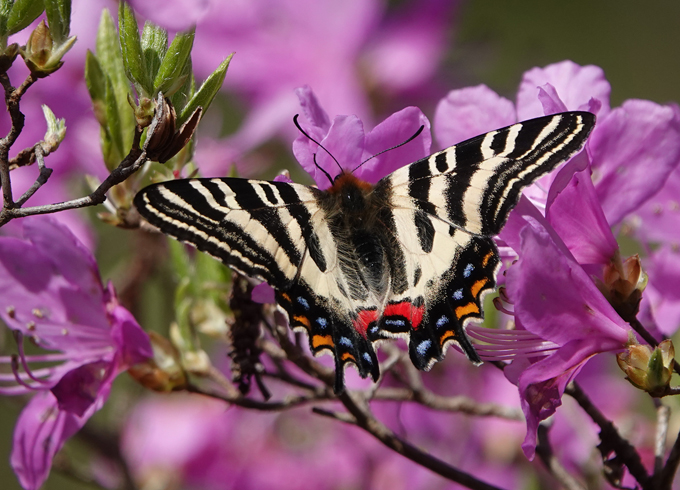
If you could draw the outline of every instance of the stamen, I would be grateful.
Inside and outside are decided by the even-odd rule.
[[[19,359],[24,370],[30,379],[42,384],[49,384],[44,380],[40,379],[33,375],[28,365],[23,345],[23,335],[20,331],[14,330],[13,333],[16,342],[19,354]],[[15,361],[15,356],[12,356],[12,363],[16,362]]]
[[[506,308],[503,300],[502,300],[499,295],[498,297],[493,298],[493,302],[494,306],[497,310],[510,316],[514,316],[514,311],[512,311]]]
[[[33,390],[39,390],[41,389],[30,385],[21,379],[20,373],[18,371],[19,360],[17,354],[12,356],[11,366],[16,382],[21,385],[28,389]]]
[[[560,346],[525,330],[499,330],[473,326],[467,328],[467,333],[475,343],[475,348],[482,359],[487,361],[492,360],[508,360],[549,355],[557,350]]]

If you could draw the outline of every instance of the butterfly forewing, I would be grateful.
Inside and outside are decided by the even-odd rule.
[[[595,122],[595,115],[585,112],[571,112],[529,120],[470,139],[396,171],[384,179],[392,189],[395,196],[394,206],[417,207],[473,234],[491,236],[499,233],[510,211],[516,204],[523,189],[580,150]]]
[[[243,273],[265,280],[277,290],[277,302],[287,313],[291,326],[308,332],[310,347],[315,354],[328,351],[336,357],[336,391],[342,390],[344,366],[354,363],[362,377],[379,378],[379,367],[373,344],[386,337],[403,336],[409,340],[410,358],[419,369],[429,369],[435,361],[441,360],[448,345],[455,342],[475,364],[481,361],[463,330],[468,319],[482,319],[482,295],[495,287],[499,257],[491,236],[499,232],[524,188],[580,150],[595,122],[592,113],[573,112],[534,119],[473,138],[395,171],[373,187],[346,173],[338,177],[328,192],[297,184],[237,179],[188,179],[152,185],[136,195],[135,204],[142,216],[166,234],[190,243]]]

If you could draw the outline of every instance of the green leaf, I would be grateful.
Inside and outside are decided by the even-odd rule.
[[[131,84],[126,75],[119,43],[119,37],[112,17],[109,11],[104,9],[101,17],[96,44],[97,60],[102,70],[107,76],[112,91],[115,96],[119,117],[123,147],[129,149],[132,143],[135,122],[133,112],[127,101],[128,96],[131,92]],[[106,97],[102,97],[102,109],[105,109]]]
[[[16,33],[26,28],[43,12],[45,8],[43,0],[16,0],[11,8],[7,21],[6,29],[8,35]]]
[[[141,42],[142,50],[149,79],[153,80],[156,76],[161,65],[161,61],[165,56],[168,49],[168,36],[167,31],[149,22],[146,22],[143,29]],[[157,93],[158,89],[154,89],[154,92]]]
[[[219,66],[203,83],[191,98],[182,110],[178,120],[178,126],[181,126],[193,113],[198,107],[202,107],[204,115],[214,97],[221,87],[225,77],[227,69],[233,55],[233,52],[229,57],[222,62]]]
[[[124,2],[119,3],[119,14],[118,18],[120,43],[125,71],[128,77],[137,87],[141,95],[149,98],[153,98],[153,87],[150,79],[147,75],[147,71],[144,62],[138,26],[134,13],[130,6]]]
[[[190,31],[178,33],[171,43],[154,80],[154,92],[162,91],[167,97],[171,95],[184,84],[185,79],[181,79],[186,63],[190,60],[190,56],[195,34],[195,30],[193,27]]]
[[[43,0],[47,19],[53,39],[56,45],[60,45],[69,37],[71,12],[71,0]]]
[[[85,80],[91,98],[93,102],[104,101],[106,92],[106,75],[103,71],[97,59],[91,51],[87,49],[85,68]]]
[[[106,84],[105,101],[105,111],[107,122],[107,130],[111,138],[113,147],[113,151],[110,162],[106,162],[108,170],[113,170],[123,159],[127,152],[124,145],[123,128],[121,121],[121,115],[119,111],[119,106],[115,92],[107,76]],[[131,112],[131,108],[127,107],[127,112]]]
[[[185,65],[184,70],[180,77],[184,81],[181,87],[173,93],[170,97],[171,102],[176,111],[180,113],[190,96],[192,96],[195,90],[195,81],[193,76],[192,63],[190,58]]]

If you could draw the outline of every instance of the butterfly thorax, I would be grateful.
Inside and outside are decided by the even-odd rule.
[[[326,212],[329,226],[339,246],[340,265],[350,279],[350,296],[364,300],[369,296],[380,299],[386,294],[389,282],[389,254],[390,244],[385,231],[385,226],[381,219],[381,215],[388,204],[386,197],[371,184],[356,177],[349,173],[341,173],[334,181],[333,186],[319,196],[319,203]],[[359,270],[352,264],[359,264]]]

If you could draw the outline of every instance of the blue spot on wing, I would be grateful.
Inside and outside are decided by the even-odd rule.
[[[398,319],[386,319],[385,322],[385,324],[389,325],[402,326],[402,327],[406,325],[405,324],[404,320]]]
[[[302,305],[305,310],[309,310],[310,307],[308,302],[304,297],[300,296],[296,298],[298,299],[297,300],[300,305]]]
[[[448,317],[444,315],[437,320],[436,325],[439,329],[440,328],[444,326],[449,323],[449,319]]]
[[[466,278],[468,278],[471,274],[472,272],[475,268],[473,264],[472,263],[468,263],[470,264],[467,264],[463,272],[463,276]]]
[[[317,324],[322,328],[320,329],[325,329],[327,326],[327,322],[326,318],[322,317],[320,317],[316,319]]]
[[[370,353],[364,352],[362,356],[366,362],[370,363],[368,364],[373,364],[371,358],[369,354]]]
[[[352,344],[351,340],[344,336],[340,338],[338,342],[339,344],[348,347],[352,347],[353,344]]]
[[[454,300],[459,300],[463,299],[464,293],[462,288],[459,289],[455,291],[454,292],[452,296]]]
[[[424,340],[416,347],[416,351],[417,351],[419,355],[424,356],[427,352],[427,351],[431,346],[432,344],[430,340]]]

